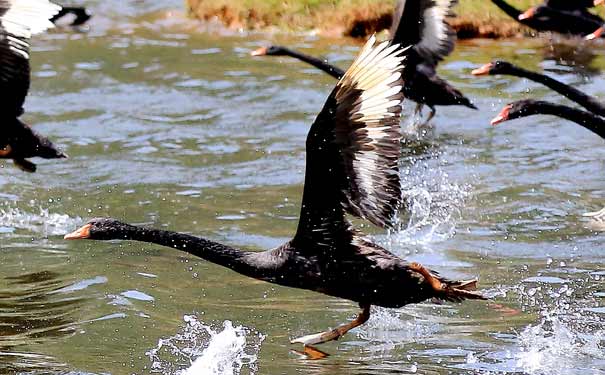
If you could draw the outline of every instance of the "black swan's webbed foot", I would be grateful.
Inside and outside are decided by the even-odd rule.
[[[350,322],[339,326],[331,330],[315,334],[304,336],[291,341],[292,344],[296,343],[300,343],[306,346],[320,344],[338,339],[352,329],[357,327],[367,322],[370,316],[370,305],[364,305],[357,318]]]

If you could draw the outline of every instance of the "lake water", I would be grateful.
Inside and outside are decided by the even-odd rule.
[[[400,309],[374,309],[370,323],[321,348],[332,356],[312,362],[291,351],[290,339],[332,327],[353,318],[359,309],[354,303],[314,293],[259,282],[177,251],[141,243],[65,241],[61,237],[91,217],[110,216],[130,222],[197,234],[241,248],[260,250],[279,245],[295,233],[302,191],[306,133],[335,82],[320,72],[287,58],[251,58],[248,51],[270,43],[288,44],[347,68],[360,46],[356,42],[301,35],[236,34],[182,18],[180,1],[105,1],[87,2],[96,15],[84,32],[64,27],[35,38],[32,55],[33,81],[24,119],[70,154],[69,160],[40,161],[38,174],[25,174],[3,160],[0,175],[0,373],[38,374],[531,374],[605,374],[605,239],[602,226],[581,215],[605,207],[605,150],[602,139],[573,124],[553,117],[533,117],[490,128],[489,121],[507,101],[528,97],[566,102],[538,85],[510,77],[472,78],[470,70],[498,56],[530,69],[541,70],[605,99],[605,45],[559,40],[461,41],[453,55],[440,66],[440,73],[473,99],[480,110],[441,106],[430,128],[414,129],[413,103],[407,102],[403,126],[410,135],[402,165],[404,186],[412,211],[402,216],[401,231],[387,233],[365,227],[375,241],[409,260],[418,261],[450,277],[476,277],[492,301],[437,304],[429,302]]]

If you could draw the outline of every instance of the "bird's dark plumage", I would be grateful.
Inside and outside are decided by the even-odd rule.
[[[185,251],[254,278],[286,286],[306,289],[358,302],[364,309],[363,318],[356,321],[358,326],[367,320],[370,305],[397,307],[435,297],[447,300],[482,299],[480,294],[471,290],[475,285],[474,281],[453,282],[439,277],[417,264],[407,262],[379,246],[364,239],[347,219],[347,214],[363,218],[381,227],[389,228],[401,200],[398,160],[401,136],[399,122],[401,113],[403,56],[400,48],[387,42],[376,45],[373,36],[336,85],[310,130],[307,139],[307,160],[300,218],[296,233],[292,240],[275,249],[257,253],[238,250],[205,239],[177,233],[131,226],[111,219],[95,219],[74,233],[67,235],[66,239],[128,239],[151,242]],[[296,341],[306,344],[319,343],[338,338],[353,326],[349,325],[336,331],[305,337]]]
[[[29,41],[31,35],[41,32],[53,26],[49,19],[60,10],[60,7],[45,0],[2,0],[0,4],[0,151],[0,158],[12,159],[21,169],[31,172],[35,171],[35,165],[24,159],[29,157],[58,158],[65,157],[48,139],[38,134],[17,118],[24,113],[23,106],[30,84]]]
[[[452,8],[457,4],[457,0],[427,0],[413,1],[399,0],[393,15],[393,24],[391,30],[392,43],[407,47],[404,75],[404,93],[405,97],[421,105],[427,104],[432,109],[431,118],[435,111],[435,106],[462,105],[473,109],[477,109],[475,105],[459,91],[436,74],[436,65],[454,50],[456,37],[455,33],[445,19],[453,14]],[[308,63],[338,79],[345,73],[339,68],[319,59],[282,46],[271,46],[258,49],[251,55],[287,55]]]
[[[554,7],[543,4],[531,8],[524,12],[512,6],[504,0],[492,0],[492,2],[512,18],[524,25],[540,32],[550,31],[565,34],[581,36],[585,36],[593,32],[603,24],[603,20],[599,17],[589,12],[584,7],[584,12],[582,12],[582,6],[574,7],[574,10],[564,9],[560,7]],[[568,3],[576,3],[573,0]]]
[[[60,11],[49,20],[54,23],[60,19],[70,14],[74,15],[75,17],[70,25],[73,26],[79,26],[84,24],[93,16],[86,8],[82,7],[63,7]]]
[[[605,119],[587,111],[582,110],[563,105],[548,102],[528,99],[513,102],[505,106],[499,114],[492,120],[492,124],[495,125],[505,121],[536,115],[550,115],[557,116],[576,123],[580,125],[603,138],[605,138]]]
[[[593,113],[600,116],[605,117],[605,104],[577,89],[545,75],[530,71],[517,66],[507,61],[498,60],[487,64],[477,69],[473,70],[473,75],[496,75],[498,74],[509,75],[526,78],[544,85],[582,106]]]

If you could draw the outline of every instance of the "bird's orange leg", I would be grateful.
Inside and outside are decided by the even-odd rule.
[[[306,346],[319,344],[338,339],[352,329],[357,327],[367,322],[370,316],[370,305],[364,305],[361,312],[359,313],[358,317],[349,323],[337,327],[329,331],[327,331],[316,334],[304,336],[291,341],[292,344],[297,343],[301,343]]]
[[[416,262],[412,262],[409,267],[412,270],[422,275],[427,283],[436,291],[441,292],[445,289],[445,285],[433,275],[432,275],[430,271],[420,264]]]

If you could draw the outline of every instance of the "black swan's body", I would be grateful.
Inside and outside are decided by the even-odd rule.
[[[515,8],[503,0],[492,0],[492,2],[508,15],[522,24],[535,30],[542,32],[551,31],[566,34],[582,36],[586,36],[594,31],[603,24],[603,20],[587,11],[585,12],[592,16],[583,15],[581,6],[574,7],[572,11],[557,8],[543,4],[524,12]],[[576,3],[570,0],[569,3]],[[580,13],[577,12],[580,8]]]
[[[477,69],[473,70],[472,75],[498,75],[496,74],[510,75],[525,78],[542,84],[546,86],[580,105],[595,114],[605,117],[605,105],[597,100],[593,97],[588,95],[577,89],[545,75],[527,70],[514,65],[508,62],[499,60],[485,65]]]
[[[539,5],[545,7],[550,8],[556,11],[561,11],[571,13],[572,15],[580,17],[597,22],[603,22],[603,19],[597,15],[592,13],[587,9],[595,7],[595,3],[594,0],[577,0],[573,1],[567,0],[544,0],[543,4]],[[534,14],[531,10],[529,14]]]
[[[431,108],[431,114],[427,121],[435,115],[435,106],[462,105],[473,109],[477,109],[471,101],[446,81],[437,75],[436,66],[443,58],[451,53],[455,44],[455,35],[445,18],[451,14],[451,8],[456,4],[457,0],[442,0],[438,1],[428,0],[412,1],[400,0],[394,14],[393,26],[391,30],[392,43],[410,47],[406,52],[406,66],[404,72],[404,81],[403,92],[405,97],[421,105],[425,104]],[[255,56],[268,55],[281,55],[293,57],[310,64],[338,79],[344,74],[343,70],[319,59],[282,46],[262,47],[251,53]]]
[[[28,3],[18,2],[0,3],[0,123],[2,127],[0,134],[0,158],[12,159],[17,166],[26,171],[33,173],[36,169],[36,165],[25,159],[31,157],[54,158],[65,158],[65,154],[57,150],[49,140],[33,131],[30,127],[18,119],[24,113],[23,106],[30,84],[29,43],[29,37],[33,34],[41,32],[53,26],[49,19],[60,10],[60,7],[45,0],[32,0]]]
[[[463,94],[437,75],[436,70],[437,64],[450,54],[455,49],[456,34],[447,21],[447,17],[453,16],[453,7],[457,4],[458,0],[399,0],[393,16],[393,22],[390,32],[392,39],[392,43],[410,47],[406,54],[406,66],[404,72],[404,93],[405,97],[418,103],[428,105],[431,110],[431,114],[428,120],[435,114],[435,105],[462,105],[474,109],[478,109]]]
[[[370,305],[397,307],[434,297],[455,301],[467,298],[481,299],[481,295],[472,291],[476,281],[452,282],[436,276],[419,264],[409,263],[377,245],[363,239],[346,218],[346,213],[363,218],[380,227],[389,227],[402,199],[398,163],[400,152],[400,134],[402,50],[384,43],[374,47],[375,38],[371,38],[348,70],[339,81],[310,130],[307,139],[307,160],[301,212],[297,231],[293,239],[278,248],[262,252],[246,252],[190,235],[132,226],[109,219],[95,219],[74,233],[67,235],[67,239],[87,238],[104,240],[127,239],[154,243],[187,252],[250,277],[285,286],[306,289],[358,302],[363,310],[357,319],[333,330],[293,340],[308,345],[321,343],[340,337],[350,329],[368,320]]]
[[[88,21],[92,16],[92,15],[86,8],[82,7],[63,7],[60,11],[49,20],[54,23],[67,15],[71,14],[75,16],[73,20],[70,25],[73,26],[78,26],[82,25]]]

